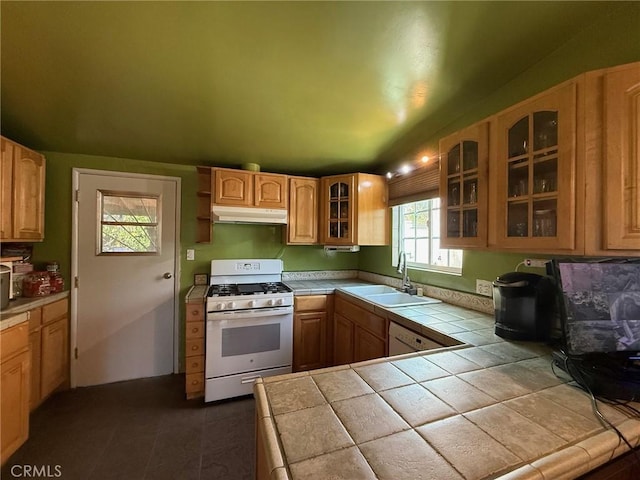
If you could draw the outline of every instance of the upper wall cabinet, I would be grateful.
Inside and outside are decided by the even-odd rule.
[[[324,245],[389,245],[389,222],[388,191],[386,179],[380,176],[360,173],[325,177],[321,178],[321,239]]]
[[[489,148],[489,133],[488,122],[481,122],[440,140],[440,185],[442,212],[444,217],[441,221],[441,247],[448,248],[484,247],[487,243],[487,217],[488,185],[487,181]]]
[[[499,248],[517,249],[523,251],[559,251],[572,252],[577,249],[576,240],[576,119],[577,85],[575,81],[570,81],[519,104],[497,115],[495,119],[492,177],[495,181],[495,205],[489,208],[495,213],[495,224],[490,228],[489,242]]]
[[[586,99],[581,106],[584,116],[585,141],[577,144],[584,149],[585,162],[584,167],[585,186],[584,239],[586,255],[598,256],[609,255],[637,256],[640,249],[640,62],[585,74]]]
[[[196,242],[201,243],[211,242],[212,236],[212,205],[220,205],[241,207],[275,209],[286,210],[288,205],[288,179],[287,175],[214,167],[197,167],[197,219]]]
[[[286,232],[286,244],[310,245],[318,243],[318,239],[319,179],[306,177],[289,177],[289,197],[288,220]]]
[[[248,206],[264,208],[287,208],[287,175],[220,168],[213,168],[214,203],[219,205]]]
[[[0,136],[1,146],[0,193],[2,215],[0,215],[0,239],[4,241],[42,241],[44,237],[44,202],[45,180],[45,159],[42,155],[5,138]]]

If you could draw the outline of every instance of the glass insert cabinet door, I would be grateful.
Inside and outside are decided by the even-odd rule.
[[[481,123],[445,138],[440,142],[441,160],[441,191],[445,193],[444,205],[445,207],[441,230],[442,244],[448,247],[471,246],[486,246],[487,157],[488,147],[488,128],[486,123]]]
[[[499,123],[502,142],[499,151],[499,160],[504,177],[498,180],[504,218],[502,222],[504,244],[518,245],[557,249],[574,249],[575,203],[574,193],[575,177],[575,86],[571,84],[563,89],[531,103],[516,111]]]
[[[354,187],[353,177],[349,176],[335,178],[325,184],[325,205],[326,211],[324,228],[327,241],[337,244],[347,244],[351,243],[353,236],[353,227]]]

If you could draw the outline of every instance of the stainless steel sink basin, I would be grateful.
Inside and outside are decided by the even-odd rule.
[[[398,290],[390,286],[384,285],[362,285],[360,286],[347,287],[341,288],[344,290],[355,295],[360,296],[394,293],[398,293]]]
[[[363,295],[363,298],[371,302],[384,307],[394,307],[411,306],[437,303],[441,303],[440,300],[427,297],[421,297],[402,292],[394,291],[396,292],[390,293]]]

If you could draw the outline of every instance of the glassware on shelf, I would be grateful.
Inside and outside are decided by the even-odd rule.
[[[454,185],[450,185],[450,193],[449,191],[450,198],[449,205],[456,206],[459,204],[459,189],[458,184],[452,184]]]
[[[536,210],[534,213],[534,236],[541,237],[552,237],[556,236],[556,212],[552,209],[545,209],[543,210]]]
[[[474,204],[477,203],[477,194],[476,183],[472,183],[471,185],[471,189],[469,195],[469,202],[470,204]]]

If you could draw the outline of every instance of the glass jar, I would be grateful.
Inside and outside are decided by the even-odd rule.
[[[36,297],[49,295],[51,291],[49,272],[45,271],[35,271],[24,275],[23,282],[23,296],[28,297]]]

